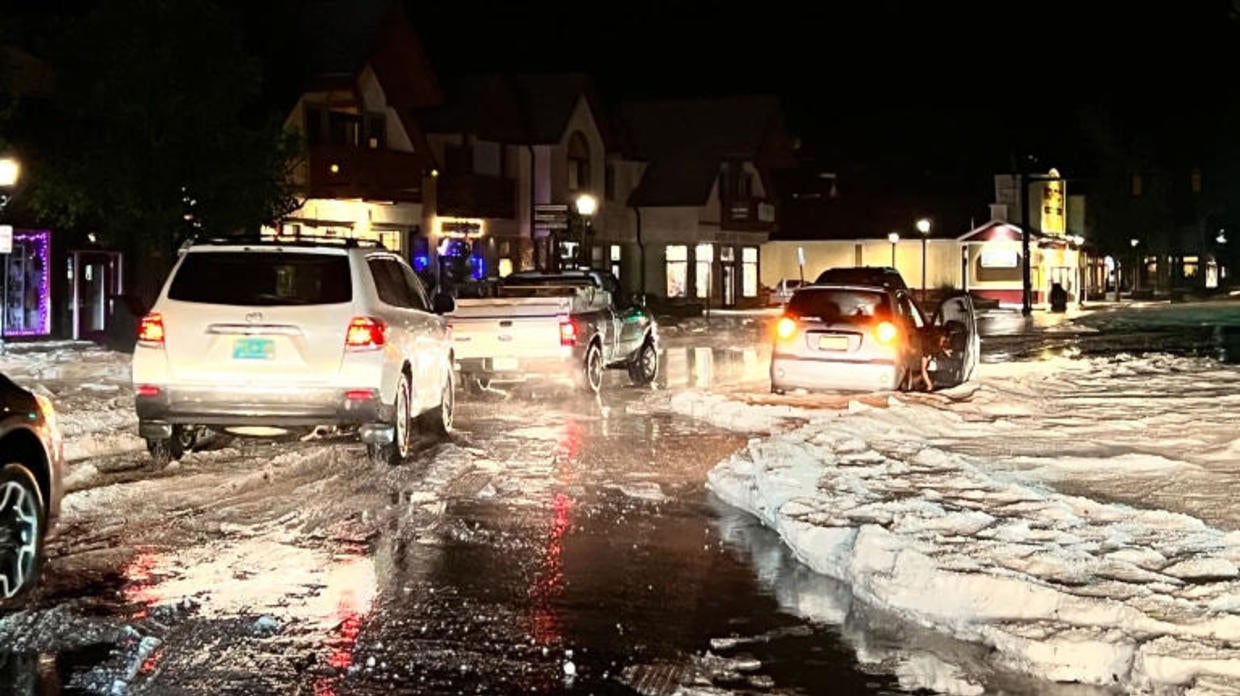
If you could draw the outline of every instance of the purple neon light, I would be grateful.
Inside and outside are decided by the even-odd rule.
[[[36,314],[37,320],[34,326],[19,328],[9,326],[6,320],[5,336],[17,337],[46,335],[50,333],[50,284],[51,262],[50,248],[51,232],[47,230],[15,230],[13,237],[14,246],[26,244],[33,247],[33,255],[39,258],[42,263],[42,277],[38,295]],[[9,289],[5,287],[3,295],[5,303],[3,311],[8,312]],[[24,308],[24,296],[21,301]],[[5,262],[10,262],[6,257]]]

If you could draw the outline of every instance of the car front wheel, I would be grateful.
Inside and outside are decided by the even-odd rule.
[[[44,554],[43,542],[46,529],[46,515],[38,483],[28,467],[20,463],[10,463],[0,470],[0,600],[12,599],[29,589],[37,578]]]

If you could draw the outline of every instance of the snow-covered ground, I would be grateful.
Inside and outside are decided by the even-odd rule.
[[[720,498],[761,518],[810,568],[847,584],[859,600],[915,623],[992,648],[988,662],[995,671],[1028,673],[1051,680],[1157,691],[1191,688],[1195,694],[1240,691],[1240,542],[1240,435],[1232,414],[1240,398],[1240,371],[1208,359],[1157,356],[1081,359],[1069,354],[1032,362],[982,365],[976,383],[944,393],[865,398],[811,397],[783,400],[697,390],[671,395],[672,409],[728,428],[763,434],[710,472],[709,486]],[[945,681],[936,666],[918,686],[979,694],[988,684],[986,675],[964,673]]]

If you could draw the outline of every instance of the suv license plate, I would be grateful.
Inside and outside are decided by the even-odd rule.
[[[269,360],[274,358],[274,341],[269,339],[241,338],[235,340],[233,348],[233,359],[244,360]]]
[[[509,357],[511,358],[496,358],[492,359],[492,369],[496,371],[516,371],[518,368],[518,362],[517,358]]]
[[[821,350],[829,350],[840,351],[847,350],[849,345],[849,341],[847,336],[820,336],[817,347]]]

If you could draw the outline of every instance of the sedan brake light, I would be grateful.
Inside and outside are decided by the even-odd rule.
[[[899,332],[897,327],[889,321],[881,321],[875,328],[875,336],[879,343],[886,345],[890,345],[898,338]]]
[[[165,341],[165,329],[161,313],[149,313],[140,320],[137,341],[142,346],[160,348],[164,347]]]
[[[783,316],[778,321],[776,327],[776,334],[780,340],[787,340],[794,336],[798,329],[798,323],[794,318],[787,316]]]
[[[346,334],[346,348],[353,350],[371,350],[380,348],[386,344],[387,324],[380,319],[369,317],[355,317],[349,323]]]

